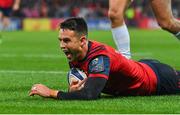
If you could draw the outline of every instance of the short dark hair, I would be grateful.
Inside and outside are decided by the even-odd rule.
[[[78,35],[85,35],[87,38],[88,34],[88,29],[86,21],[82,18],[80,17],[73,17],[69,18],[65,20],[61,23],[60,24],[60,29],[67,29],[75,31]]]

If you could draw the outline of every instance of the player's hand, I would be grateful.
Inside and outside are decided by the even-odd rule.
[[[12,8],[14,12],[15,11],[19,10],[19,4],[14,4]]]
[[[31,89],[29,94],[30,96],[37,95],[44,97],[57,97],[57,95],[58,91],[53,90],[42,84],[37,84],[33,85]]]
[[[84,87],[84,83],[86,82],[87,78],[83,79],[85,80],[79,81],[72,81],[72,83],[71,83],[69,88],[69,92],[72,92],[80,90]]]

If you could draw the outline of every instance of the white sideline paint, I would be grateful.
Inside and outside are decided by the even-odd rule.
[[[4,53],[0,53],[0,57],[5,58],[14,58],[18,57],[33,58],[66,58],[65,55],[55,54],[16,54]],[[147,52],[143,53],[132,53],[133,56],[150,56],[154,55],[150,52]]]
[[[2,39],[0,37],[0,44],[2,44]]]
[[[149,52],[139,53],[140,52],[138,52],[132,53],[132,56],[153,56],[153,53]]]
[[[0,70],[0,73],[4,73],[13,74],[67,74],[67,71],[48,71],[40,70],[42,71],[28,70]]]
[[[32,58],[65,58],[65,56],[64,55],[60,55],[59,53],[59,55],[53,54],[16,54],[4,53],[0,53],[0,57],[7,58],[14,58],[19,57]]]

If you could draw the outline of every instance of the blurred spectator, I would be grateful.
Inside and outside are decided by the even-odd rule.
[[[21,7],[22,5],[22,12],[25,17],[35,18],[40,17],[40,12],[41,0],[22,0]]]
[[[10,21],[9,17],[11,16],[13,12],[15,12],[19,9],[20,1],[21,0],[0,0],[0,30],[8,30],[9,24],[10,26]]]
[[[107,13],[109,5],[108,2],[108,0],[22,0],[22,5],[21,3],[22,9],[22,13],[23,13],[25,17],[29,17],[33,18],[44,17],[57,18],[75,16],[81,16],[87,18],[98,18],[107,17]],[[152,17],[154,16],[149,5],[148,0],[144,0],[138,1],[140,0],[135,0],[131,5],[130,7],[136,12],[136,10],[141,11],[142,16],[148,17]],[[176,16],[180,17],[180,0],[174,0],[172,1],[173,11]]]
[[[15,16],[23,17],[36,18],[60,18],[64,18],[74,16],[81,16],[81,17],[94,19],[101,18],[107,18],[109,3],[108,5],[108,0],[21,0],[21,9],[19,12],[19,14],[15,14]],[[127,19],[127,23],[134,26],[144,17],[154,17],[154,15],[151,10],[152,10],[150,6],[149,5],[149,0],[134,0],[126,14]],[[180,18],[180,0],[173,0],[172,3],[172,7],[174,16]],[[12,0],[0,0],[0,4],[3,1],[14,1]]]

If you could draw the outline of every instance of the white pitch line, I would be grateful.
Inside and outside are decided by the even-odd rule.
[[[57,54],[16,54],[4,53],[0,53],[0,57],[7,58],[14,58],[18,57],[33,58],[67,58],[63,55]],[[132,53],[132,57],[133,55],[136,56],[150,56],[154,55],[150,52],[147,52],[143,53]]]
[[[2,39],[0,37],[0,44],[2,44]]]
[[[135,52],[137,53],[132,53],[132,56],[153,56],[153,53],[149,52],[139,53],[141,52]]]
[[[65,56],[63,55],[49,54],[12,54],[6,53],[2,53],[1,52],[0,57],[7,58],[14,58],[19,57],[32,58],[65,58]]]
[[[43,70],[39,71],[29,70],[0,70],[0,73],[4,73],[17,74],[67,74],[67,72],[65,71],[47,71]]]

